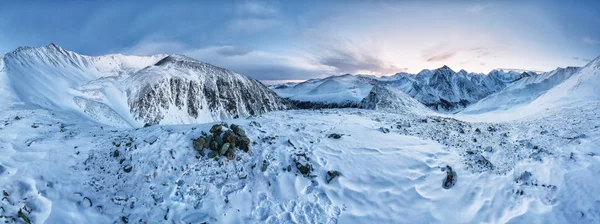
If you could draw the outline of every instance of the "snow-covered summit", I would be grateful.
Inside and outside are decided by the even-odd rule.
[[[223,119],[251,115],[273,110],[285,108],[279,97],[265,86],[253,79],[185,56],[175,55],[130,56],[118,54],[98,56],[85,56],[64,49],[54,44],[38,47],[20,47],[1,57],[0,72],[0,103],[4,106],[20,103],[28,103],[58,111],[68,111],[107,124],[119,126],[136,126],[145,123],[174,123],[207,122]],[[140,106],[151,102],[161,102],[156,104]]]

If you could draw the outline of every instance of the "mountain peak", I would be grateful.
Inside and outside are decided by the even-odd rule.
[[[440,70],[451,70],[451,68],[446,65],[443,66],[437,69]]]
[[[155,66],[159,66],[177,62],[184,62],[191,63],[189,62],[196,63],[201,63],[201,62],[195,59],[182,55],[178,55],[174,54],[176,55],[169,55],[165,57],[159,61],[155,63]]]

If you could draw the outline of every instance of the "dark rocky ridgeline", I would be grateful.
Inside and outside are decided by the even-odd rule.
[[[196,119],[205,111],[209,112],[214,120],[219,120],[254,115],[271,111],[284,109],[288,107],[280,97],[257,80],[233,72],[225,69],[182,56],[168,56],[155,64],[140,71],[129,79],[143,86],[128,93],[130,111],[136,120],[146,123],[160,123],[168,114],[164,111],[181,111],[183,115]],[[161,79],[153,78],[161,75],[165,77]]]
[[[407,94],[433,110],[451,112],[458,111],[475,102],[491,94],[500,91],[510,83],[521,78],[514,74],[510,76],[503,72],[494,70],[489,75],[470,73],[463,70],[456,72],[446,66],[432,70],[424,70],[415,75],[400,73],[394,76],[396,77],[388,81],[382,81],[381,84],[393,85],[397,87]],[[535,73],[527,73],[527,75],[535,75]]]

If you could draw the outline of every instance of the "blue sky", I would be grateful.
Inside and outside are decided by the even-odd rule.
[[[1,0],[0,5],[0,55],[20,46],[39,46],[53,42],[69,50],[88,55],[116,53],[144,55],[162,53],[183,54],[263,80],[300,80],[347,73],[386,75],[404,71],[414,73],[426,68],[435,68],[447,65],[456,70],[463,69],[475,72],[487,72],[495,68],[513,68],[545,71],[568,65],[581,66],[600,55],[600,3],[596,1],[401,1],[375,0],[353,1],[97,1],[20,1]]]

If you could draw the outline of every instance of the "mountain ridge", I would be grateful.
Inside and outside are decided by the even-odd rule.
[[[209,122],[258,114],[273,110],[288,108],[277,95],[261,83],[250,77],[244,76],[223,68],[180,55],[166,55],[134,56],[115,54],[96,56],[81,55],[54,44],[44,46],[36,47],[20,47],[2,56],[0,79],[2,83],[0,90],[2,105],[9,105],[20,102],[35,104],[52,110],[69,111],[105,124],[120,126],[140,126],[145,123],[180,123]],[[157,99],[151,100],[147,98],[149,91],[154,93]],[[161,102],[158,107],[147,102]],[[209,82],[198,82],[202,80],[209,80]]]

